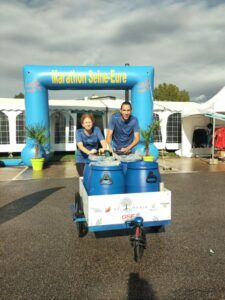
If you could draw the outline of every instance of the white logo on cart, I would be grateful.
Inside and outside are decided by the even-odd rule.
[[[150,211],[154,211],[158,209],[158,206],[154,203],[152,203],[149,208]]]
[[[93,212],[96,213],[102,213],[102,209],[94,207],[91,207],[91,210],[95,211]]]
[[[126,211],[128,211],[132,209],[132,204],[133,204],[131,199],[129,198],[123,198],[120,203],[120,206],[121,204],[123,210]]]
[[[102,218],[100,218],[96,221],[96,225],[101,225],[102,223]]]
[[[164,208],[166,208],[171,204],[168,202],[164,203],[160,203],[160,206]]]
[[[109,213],[111,211],[111,207],[110,206],[105,208],[105,213]]]

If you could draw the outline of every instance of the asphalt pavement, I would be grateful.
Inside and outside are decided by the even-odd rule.
[[[225,299],[225,242],[225,172],[196,172],[194,173],[174,173],[162,175],[166,187],[172,191],[172,224],[165,227],[164,231],[158,233],[154,232],[147,234],[147,248],[140,263],[136,263],[133,259],[133,255],[128,236],[116,234],[112,236],[97,237],[92,233],[88,233],[84,238],[78,238],[76,226],[72,220],[71,206],[74,202],[75,193],[78,189],[78,180],[73,178],[0,181],[0,298],[9,300],[18,299],[114,299],[166,299],[211,299],[220,300]]]

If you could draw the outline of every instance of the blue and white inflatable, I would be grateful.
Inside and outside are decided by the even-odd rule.
[[[131,89],[131,101],[133,108],[133,115],[138,118],[141,129],[146,129],[149,124],[151,124],[153,115],[153,103],[154,69],[150,66],[74,66],[39,66],[25,65],[23,71],[24,76],[25,96],[26,122],[26,126],[38,124],[44,125],[48,130],[49,136],[49,115],[48,90],[92,90],[96,89],[123,90]],[[27,165],[31,165],[30,160],[34,155],[34,151],[30,140],[27,138],[27,143],[22,152],[22,156],[23,162]],[[135,149],[144,154],[144,147],[142,139]],[[50,151],[50,144],[47,144],[45,148],[47,155]],[[156,158],[157,154],[157,150],[156,149],[153,154]]]

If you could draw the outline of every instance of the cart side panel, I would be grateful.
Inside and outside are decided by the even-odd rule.
[[[141,216],[144,220],[144,224],[151,224],[155,225],[166,224],[170,223],[171,217],[171,192],[168,190],[160,192],[142,193],[122,194],[110,195],[92,196],[88,196],[88,226],[96,231],[99,225],[99,230],[107,225],[110,225],[110,227],[119,227],[120,223],[124,227],[125,222],[134,218],[137,216]]]

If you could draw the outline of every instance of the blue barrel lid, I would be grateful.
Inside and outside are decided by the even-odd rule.
[[[132,162],[128,164],[127,169],[143,169],[145,170],[158,169],[158,163],[156,162],[151,162],[139,161],[135,161],[137,162]]]
[[[92,165],[90,166],[92,170],[105,171],[114,171],[121,170],[122,172],[122,167],[121,165],[107,166]]]
[[[140,159],[136,159],[132,161],[130,160],[131,161],[124,159],[126,158],[123,159],[122,157],[120,161],[123,163],[131,163],[139,161],[141,161],[141,157]]]
[[[103,160],[90,159],[88,157],[85,163],[85,164],[96,163],[100,162]]]

